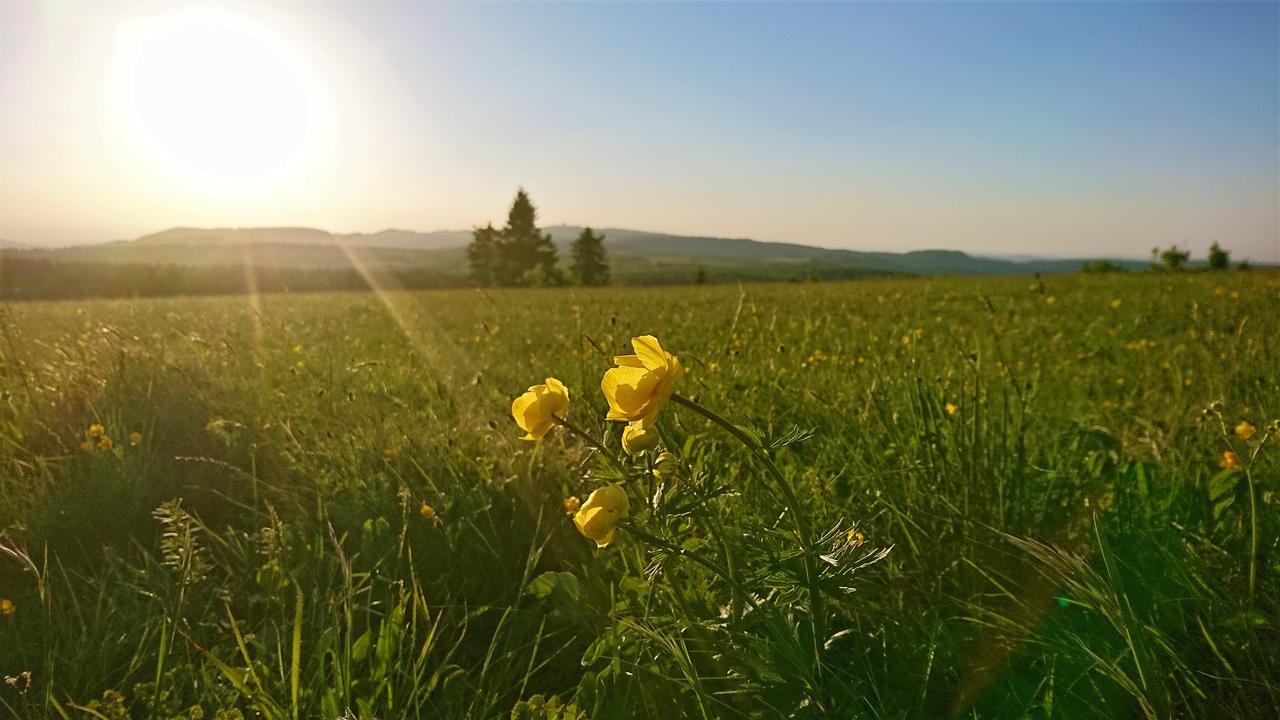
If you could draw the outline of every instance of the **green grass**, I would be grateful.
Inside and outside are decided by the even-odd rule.
[[[297,295],[7,305],[0,320],[0,594],[16,607],[0,624],[0,713],[35,718],[492,718],[507,717],[620,717],[1067,718],[1274,717],[1280,704],[1279,446],[1265,428],[1280,412],[1280,278],[1274,272],[1096,277],[903,280],[684,288]],[[659,422],[665,445],[680,458],[676,477],[652,478],[647,457],[627,462],[632,523],[603,551],[579,536],[560,505],[618,476],[586,443],[559,429],[537,444],[522,442],[508,413],[512,397],[552,374],[572,389],[570,418],[621,458],[618,427],[606,425],[599,378],[633,335],[653,333],[690,369],[678,392],[740,425],[770,449],[758,454],[690,408],[669,403]],[[82,451],[90,424],[102,423],[114,446]],[[1244,418],[1259,429],[1247,443],[1231,431]],[[1242,469],[1219,469],[1222,451],[1239,453]]]

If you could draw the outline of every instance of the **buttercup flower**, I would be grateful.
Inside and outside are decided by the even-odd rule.
[[[1241,467],[1241,464],[1239,456],[1236,452],[1228,450],[1222,452],[1219,467],[1226,469],[1237,469]]]
[[[945,411],[948,416],[954,416],[958,414],[960,409],[955,403],[947,402],[944,407]]]
[[[104,449],[109,449],[113,446],[113,442],[111,438],[106,435],[101,435],[98,439],[97,444],[99,448]]]
[[[674,391],[676,382],[685,373],[677,357],[663,349],[655,337],[648,335],[631,339],[635,355],[615,356],[614,363],[618,366],[606,371],[601,383],[601,388],[610,406],[606,420],[632,422],[639,421],[650,422],[666,403]]]
[[[8,598],[2,598],[0,601],[0,617],[10,617],[16,612],[16,605]]]
[[[657,429],[650,424],[640,422],[631,422],[625,428],[622,435],[622,444],[625,451],[630,454],[636,454],[655,447],[659,443],[660,439]]]
[[[625,491],[618,485],[610,484],[595,490],[575,513],[573,520],[576,527],[583,536],[593,541],[601,548],[605,547],[613,541],[617,524],[628,515],[629,503]]]
[[[679,460],[675,455],[669,452],[662,452],[656,459],[653,470],[654,476],[660,479],[665,479],[674,477],[679,467]]]
[[[539,440],[556,425],[555,418],[565,418],[569,401],[569,391],[558,379],[548,377],[545,384],[535,385],[514,400],[512,406],[512,414],[519,427],[527,433],[520,439],[531,441]]]
[[[89,426],[88,431],[90,437],[98,437],[104,434],[105,430],[104,426],[100,423],[94,423]]]
[[[388,447],[383,450],[383,454],[384,460],[390,461],[396,459],[398,455],[398,451],[394,448]]]
[[[131,446],[136,446],[142,441],[142,437],[141,433],[137,431],[132,431],[129,436],[129,442]]]
[[[1240,423],[1235,426],[1234,431],[1235,435],[1242,440],[1246,441],[1250,439],[1255,435],[1257,428],[1252,424],[1246,420],[1241,420]]]
[[[438,516],[438,515],[434,507],[424,501],[419,508],[419,514],[426,520],[435,520]]]

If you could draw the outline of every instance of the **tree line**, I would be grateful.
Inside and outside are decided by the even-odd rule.
[[[354,269],[329,269],[268,267],[247,265],[195,266],[167,264],[61,261],[28,256],[25,250],[0,252],[0,300],[33,300],[150,297],[295,292],[363,291],[370,289],[370,280]],[[387,287],[402,289],[425,289],[465,286],[464,277],[431,270],[411,268],[395,269],[374,268],[370,271],[374,280]]]
[[[1149,270],[1172,271],[1186,270],[1192,257],[1191,251],[1174,244],[1166,248],[1152,247]],[[1223,248],[1216,240],[1209,248],[1204,267],[1210,271],[1223,271],[1231,269],[1230,251]],[[1085,263],[1081,270],[1086,273],[1124,272],[1125,268],[1106,260],[1093,260]],[[1250,269],[1249,261],[1243,260],[1235,264],[1235,270],[1246,271]]]
[[[1191,250],[1180,248],[1175,244],[1163,250],[1158,247],[1153,247],[1151,253],[1151,265],[1153,269],[1178,270],[1184,270],[1191,258]],[[1206,268],[1210,270],[1226,270],[1231,268],[1230,253],[1216,241],[1210,245],[1206,260]],[[1248,260],[1236,263],[1236,269],[1243,270],[1249,270]]]
[[[572,283],[585,286],[602,286],[610,283],[610,271],[603,235],[594,233],[591,228],[584,228],[571,245],[571,260],[568,276],[559,268],[557,250],[550,235],[542,232],[536,224],[536,208],[523,188],[518,191],[509,212],[506,225],[499,230],[491,224],[473,229],[473,239],[467,250],[471,282],[482,287],[507,286],[554,286]]]

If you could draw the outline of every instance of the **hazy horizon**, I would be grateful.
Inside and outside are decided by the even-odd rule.
[[[1241,259],[1280,262],[1280,6],[1274,3],[705,5],[609,5],[70,2],[0,3],[0,105],[21,110],[0,116],[0,239],[35,245],[69,245],[127,239],[173,227],[315,227],[337,233],[454,230],[502,220],[517,186],[528,188],[544,225],[577,224],[877,251],[956,249],[979,255],[1144,258],[1153,245],[1180,244],[1200,255],[1216,239]]]

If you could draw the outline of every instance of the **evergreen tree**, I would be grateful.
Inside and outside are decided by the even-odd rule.
[[[1230,253],[1222,248],[1219,243],[1215,241],[1211,246],[1208,253],[1207,263],[1210,270],[1225,270],[1229,268],[1230,262]]]
[[[550,235],[541,233],[536,224],[536,209],[522,187],[518,192],[509,213],[506,227],[501,232],[502,239],[501,248],[502,261],[497,278],[500,284],[518,284],[523,285],[562,284],[563,277],[557,265],[558,254]]]
[[[603,244],[604,235],[597,235],[588,227],[575,239],[571,247],[571,275],[577,283],[584,286],[601,286],[609,284],[610,274],[606,251]]]
[[[503,263],[501,238],[499,232],[490,224],[482,228],[478,227],[473,230],[473,240],[466,250],[470,268],[471,281],[478,286],[487,287],[497,284]]]

